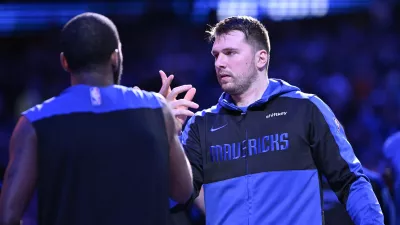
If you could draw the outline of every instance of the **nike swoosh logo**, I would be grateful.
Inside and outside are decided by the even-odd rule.
[[[211,130],[209,131],[213,132],[223,128],[228,125],[226,124],[222,126],[217,128],[211,128]]]

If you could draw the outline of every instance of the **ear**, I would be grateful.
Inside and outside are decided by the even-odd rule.
[[[256,66],[259,70],[263,70],[261,69],[266,68],[269,62],[269,55],[266,50],[260,50],[256,52]]]
[[[119,50],[117,49],[115,49],[111,56],[111,65],[114,67],[112,68],[117,68],[119,63]]]
[[[63,52],[61,52],[60,55],[60,62],[63,68],[66,72],[70,72],[70,71],[67,60],[65,57]]]

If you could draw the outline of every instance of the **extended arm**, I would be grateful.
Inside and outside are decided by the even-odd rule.
[[[343,128],[329,107],[320,99],[314,96],[310,99],[314,105],[312,112],[311,131],[310,130],[311,144],[314,158],[318,168],[323,172],[331,187],[338,197],[341,202],[346,205],[346,208],[355,225],[372,224],[384,224],[382,211],[373,190],[368,178],[363,172],[361,164],[355,155],[352,148],[345,135]]]
[[[183,203],[187,201],[190,197],[193,191],[192,180],[193,180],[191,168],[182,146],[178,137],[177,130],[176,120],[173,116],[170,109],[165,100],[162,96],[158,96],[161,104],[162,104],[165,124],[169,142],[170,173],[170,195],[173,200],[179,203]]]

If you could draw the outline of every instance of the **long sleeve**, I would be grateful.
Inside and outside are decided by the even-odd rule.
[[[199,133],[197,125],[195,121],[197,116],[195,115],[189,119],[181,136],[181,141],[184,148],[187,156],[192,168],[194,187],[193,199],[195,199],[199,194],[201,188],[203,184],[203,163],[201,149]]]
[[[312,116],[310,126],[310,143],[312,148],[313,156],[318,168],[324,175],[327,179],[331,187],[338,197],[342,204],[346,205],[346,208],[355,225],[380,224],[384,224],[383,214],[368,178],[364,173],[360,162],[355,155],[351,145],[347,139],[343,128],[332,111],[322,100],[315,96],[309,98],[314,105],[312,109]]]
[[[184,148],[186,155],[187,156],[192,168],[194,188],[192,197],[188,200],[190,204],[196,199],[199,194],[201,187],[203,183],[203,175],[201,149],[198,133],[197,127],[194,123],[195,119],[195,115],[187,121],[185,128],[179,137]],[[169,199],[171,209],[179,204],[171,199]],[[188,204],[186,205],[192,205]]]

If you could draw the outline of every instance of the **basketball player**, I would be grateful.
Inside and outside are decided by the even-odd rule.
[[[321,175],[325,176],[341,203],[346,206],[347,212],[355,224],[385,224],[382,211],[368,178],[364,173],[361,165],[347,139],[343,128],[331,109],[319,98],[312,94],[308,94],[282,80],[268,77],[268,69],[271,50],[268,32],[262,23],[254,18],[246,16],[233,16],[220,21],[207,32],[212,43],[212,50],[217,78],[223,92],[216,105],[198,112],[189,119],[180,137],[192,167],[194,182],[194,190],[193,199],[199,195],[200,189],[204,189],[204,200],[206,215],[206,224],[228,225],[233,224],[253,224],[257,225],[272,224],[323,224],[324,220],[321,193]]]
[[[174,117],[180,114],[176,111],[172,112],[161,95],[117,85],[122,73],[122,55],[118,32],[112,21],[101,15],[93,13],[84,13],[73,18],[64,26],[61,36],[62,49],[61,62],[64,69],[71,74],[71,86],[59,95],[23,112],[14,130],[10,144],[10,160],[6,171],[4,184],[0,199],[0,224],[5,225],[19,224],[24,211],[37,188],[38,196],[38,225],[107,225],[138,224],[158,225],[167,223],[169,204],[168,197],[180,203],[188,200],[192,192],[192,172],[177,135],[178,131]]]

